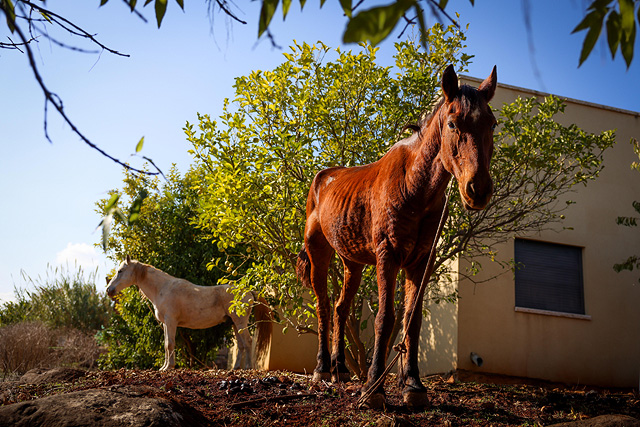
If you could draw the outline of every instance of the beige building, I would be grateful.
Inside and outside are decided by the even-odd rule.
[[[499,277],[477,285],[465,280],[457,282],[460,298],[458,304],[433,304],[422,328],[420,367],[422,374],[446,372],[457,368],[481,372],[502,374],[578,384],[639,388],[640,374],[640,271],[617,273],[611,267],[633,254],[640,254],[640,230],[616,225],[617,216],[634,216],[632,202],[640,199],[640,174],[629,167],[637,159],[629,142],[631,138],[640,138],[640,113],[633,112],[567,99],[565,114],[555,118],[566,125],[573,123],[592,134],[615,128],[617,144],[605,153],[605,167],[598,179],[586,187],[580,186],[571,197],[576,203],[565,212],[566,220],[562,225],[574,229],[549,231],[538,234],[517,236],[498,248],[498,259],[522,262],[526,268],[500,275],[502,268],[488,260],[480,260],[484,269],[478,279]],[[282,334],[276,331],[264,367],[270,369],[288,369],[300,372],[310,372],[314,369],[317,340],[311,335]],[[545,94],[499,84],[492,105],[497,106],[511,102],[517,97],[545,96]],[[484,362],[479,367],[470,360],[473,352]],[[466,82],[476,87],[481,81],[465,77]],[[457,261],[457,271],[464,271],[468,265]]]
[[[460,297],[457,314],[457,368],[572,383],[639,388],[640,369],[640,271],[617,273],[611,267],[634,254],[640,254],[640,230],[616,225],[617,216],[634,216],[633,201],[640,200],[640,173],[631,169],[631,163],[638,160],[629,142],[631,138],[640,138],[640,113],[621,110],[568,99],[565,114],[555,118],[566,125],[575,124],[591,134],[614,129],[617,143],[604,154],[605,168],[597,179],[586,187],[578,186],[571,199],[578,202],[566,211],[566,220],[562,225],[573,230],[558,230],[516,237],[499,248],[499,257],[503,260],[514,259],[525,264],[525,268],[476,286],[464,280],[459,283]],[[517,98],[545,95],[501,84],[492,103],[497,106]],[[497,273],[496,264],[484,261],[482,274],[491,277]],[[471,352],[479,354],[484,363],[480,368],[473,364],[470,357]],[[559,292],[545,288],[545,284],[554,285],[559,281],[563,290]]]

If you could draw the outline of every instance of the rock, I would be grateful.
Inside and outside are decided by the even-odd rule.
[[[554,424],[555,427],[640,427],[640,420],[629,416],[621,415],[604,415],[584,420]]]
[[[0,407],[0,426],[31,427],[57,426],[62,427],[81,427],[85,426],[118,427],[125,425],[133,427],[176,426],[206,426],[209,422],[197,411],[180,401],[144,396],[145,389],[129,387],[108,390],[92,389],[57,395],[12,404]]]
[[[79,378],[86,376],[86,371],[72,368],[56,368],[48,370],[36,368],[26,372],[20,379],[20,382],[24,384],[38,384],[62,382],[73,382]]]

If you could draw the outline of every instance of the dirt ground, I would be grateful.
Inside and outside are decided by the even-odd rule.
[[[431,425],[460,426],[545,425],[591,418],[599,415],[620,414],[640,419],[640,397],[637,391],[597,389],[585,387],[568,387],[556,384],[495,376],[480,376],[462,371],[442,376],[431,376],[423,380],[429,391],[430,406],[419,411],[410,411],[401,404],[400,394],[393,375],[388,378],[385,387],[389,403],[384,411],[355,408],[361,382],[334,383],[312,383],[310,376],[284,372],[210,370],[206,371],[180,370],[165,372],[123,369],[116,371],[91,371],[72,378],[36,384],[0,383],[0,404],[8,404],[61,393],[95,388],[116,389],[123,386],[137,386],[149,397],[161,397],[187,404],[202,414],[215,426],[366,426],[420,426]]]

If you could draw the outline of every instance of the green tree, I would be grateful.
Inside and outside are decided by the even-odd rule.
[[[130,219],[120,215],[113,215],[113,229],[109,235],[108,257],[118,264],[128,255],[135,259],[152,265],[174,276],[179,277],[200,285],[215,285],[222,273],[218,268],[206,266],[218,257],[217,247],[192,223],[196,215],[200,195],[195,183],[201,179],[201,170],[191,168],[183,178],[174,167],[167,176],[167,182],[126,172],[121,198],[126,210],[136,212],[137,220],[130,225]],[[122,292],[116,303],[116,311],[109,325],[101,334],[101,340],[108,345],[109,351],[101,360],[101,366],[109,368],[129,367],[148,368],[161,365],[164,359],[163,336],[162,327],[154,317],[152,305],[133,286]],[[191,366],[202,363],[210,363],[229,334],[229,325],[225,324],[203,330],[179,329],[176,356],[177,366]],[[98,211],[103,214],[109,203],[110,198],[98,201]],[[135,210],[130,208],[135,204],[140,204]]]
[[[631,255],[623,262],[615,264],[613,267],[616,272],[627,271],[640,270],[640,255],[636,254],[635,255]],[[637,227],[639,219],[638,217],[618,217],[616,221],[618,225],[622,225],[628,227]],[[632,139],[631,142],[635,153],[640,161],[640,144],[637,139]],[[640,202],[635,200],[632,204],[635,211],[640,215]],[[633,162],[631,167],[639,172],[640,172],[640,162]],[[640,278],[638,280],[640,283]]]
[[[427,34],[430,50],[428,54],[415,42],[398,42],[395,67],[381,67],[375,64],[376,49],[363,44],[358,52],[332,51],[324,45],[294,45],[285,55],[286,61],[271,71],[257,71],[235,80],[236,96],[232,105],[227,99],[218,122],[205,115],[199,117],[198,129],[188,123],[185,130],[195,158],[207,171],[201,184],[203,193],[199,225],[216,237],[221,252],[244,244],[250,248],[246,274],[234,280],[239,293],[251,290],[260,293],[280,307],[284,322],[302,331],[312,331],[314,301],[297,282],[295,275],[296,256],[302,245],[307,191],[316,172],[327,167],[360,165],[376,160],[398,139],[405,124],[417,122],[437,97],[440,78],[445,65],[452,62],[463,71],[471,57],[461,53],[465,37],[454,25],[446,29],[437,24]],[[461,211],[457,192],[451,192],[451,216],[439,245],[436,276],[431,283],[431,298],[435,300],[455,300],[456,295],[443,292],[439,280],[448,277],[447,260],[489,252],[492,244],[510,237],[515,233],[540,229],[562,219],[562,211],[569,205],[565,195],[575,184],[588,182],[596,177],[601,168],[602,152],[614,142],[613,132],[591,135],[574,126],[561,126],[553,118],[565,107],[559,99],[550,97],[543,101],[521,99],[499,110],[500,128],[496,135],[496,152],[494,156],[495,196],[485,211],[475,214]],[[365,372],[368,345],[360,340],[360,332],[370,320],[365,313],[378,310],[375,277],[368,268],[351,313],[346,335],[350,343],[346,360],[358,375]],[[340,289],[341,270],[335,262],[329,273],[333,294]],[[398,298],[397,308],[401,309],[402,298]]]
[[[75,125],[71,117],[66,112],[61,98],[49,89],[39,69],[32,45],[40,37],[50,40],[54,46],[79,52],[101,53],[105,51],[115,55],[128,56],[103,44],[93,33],[58,13],[54,7],[46,8],[46,0],[41,3],[27,0],[0,0],[0,15],[4,15],[7,31],[14,37],[8,36],[8,42],[0,42],[0,48],[26,54],[32,73],[45,98],[45,137],[49,139],[47,128],[47,107],[51,106],[70,127],[83,142],[103,155],[128,170],[151,175],[162,173],[153,162],[146,159],[155,170],[151,171],[133,167],[99,147]],[[363,1],[339,0],[342,10],[349,20],[343,34],[343,42],[348,43],[368,42],[375,45],[386,39],[398,25],[418,25],[421,32],[427,31],[425,10],[442,22],[458,23],[446,12],[449,0],[393,0],[386,4],[362,10]],[[640,22],[640,0],[594,0],[587,8],[585,18],[574,28],[573,33],[587,30],[579,59],[580,65],[587,59],[601,34],[605,34],[613,58],[620,49],[628,68],[632,62],[637,29]],[[258,19],[258,38],[266,33],[274,40],[269,31],[269,26],[279,6],[285,19],[292,4],[291,0],[263,0]],[[143,8],[152,4],[155,21],[160,28],[170,2],[166,0],[146,0],[142,3],[135,0],[124,0],[124,7],[145,22]],[[217,10],[238,23],[247,24],[236,11],[240,7],[229,0],[206,0],[212,13]],[[52,27],[68,32],[69,40],[57,40],[50,36]],[[178,6],[184,10],[184,0],[175,0]],[[104,6],[110,0],[100,0],[99,5]],[[305,6],[306,0],[299,0],[300,7]],[[473,6],[475,0],[469,0]],[[84,41],[78,46],[78,40]],[[320,6],[326,2],[321,0]]]

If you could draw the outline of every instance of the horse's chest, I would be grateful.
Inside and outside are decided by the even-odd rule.
[[[154,312],[156,319],[160,322],[164,323],[165,321],[164,317],[164,313],[157,308],[159,307],[154,307]]]
[[[386,248],[402,267],[408,266],[422,259],[429,254],[437,228],[437,223],[434,227],[434,221],[429,217],[418,218],[418,214],[414,212],[409,211],[404,215],[398,215],[392,218],[382,219],[378,228],[380,231],[377,237],[378,245]]]

